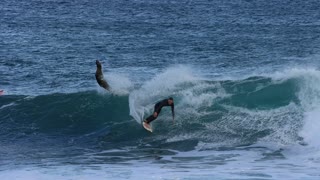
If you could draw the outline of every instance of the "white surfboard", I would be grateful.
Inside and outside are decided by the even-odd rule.
[[[151,125],[147,124],[148,123],[143,122],[143,127],[148,131],[152,133],[153,130],[152,129]]]

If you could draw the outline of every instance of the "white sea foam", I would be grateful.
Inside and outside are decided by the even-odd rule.
[[[307,147],[310,147],[320,149],[319,137],[320,138],[319,131],[320,133],[320,71],[312,68],[309,69],[295,69],[288,73],[290,77],[294,77],[299,78],[300,82],[299,87],[298,97],[302,108],[304,112],[303,126],[299,134],[299,135],[303,137],[305,143],[307,143]]]
[[[2,105],[0,108],[0,110],[5,108],[10,107],[16,105],[16,103],[12,102],[14,103],[5,104],[7,105]]]
[[[288,124],[289,126],[298,121],[301,121],[303,126],[298,129],[300,129],[299,136],[303,137],[304,141],[308,144],[307,147],[320,148],[320,143],[318,142],[320,129],[320,94],[320,70],[315,67],[305,67],[303,68],[288,68],[280,72],[280,71],[274,73],[262,74],[262,76],[266,77],[270,77],[273,79],[273,83],[281,83],[288,80],[295,80],[296,82],[297,93],[296,94],[299,100],[299,104],[296,106],[296,110],[302,112],[302,119],[298,119]],[[287,136],[288,134],[285,133],[282,135],[279,134],[279,137]]]
[[[320,149],[320,140],[319,142],[320,136],[320,109],[315,109],[315,110],[308,112],[305,113],[304,125],[300,133],[300,134],[304,139],[305,142],[310,146],[314,148]]]
[[[118,95],[125,95],[129,94],[130,90],[133,88],[133,84],[130,80],[127,75],[123,74],[117,74],[116,73],[108,75],[107,80],[108,81],[111,88],[111,93]]]

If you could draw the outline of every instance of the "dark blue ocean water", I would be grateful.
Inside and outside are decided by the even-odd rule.
[[[28,1],[2,0],[0,4],[0,89],[5,91],[0,97],[0,179],[217,179],[319,179],[319,152],[320,78],[320,1],[268,1],[234,0],[228,1],[214,0],[164,1],[134,0],[130,1],[74,0],[32,0]],[[158,119],[153,122],[154,133],[150,134],[138,123],[152,112],[154,103],[169,96],[175,98],[176,122],[172,124],[170,110],[164,108]],[[96,70],[95,60],[101,60],[105,78],[112,87],[108,93],[97,85],[94,74]]]

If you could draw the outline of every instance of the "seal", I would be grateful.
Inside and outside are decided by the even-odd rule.
[[[109,85],[104,78],[102,70],[102,66],[100,62],[97,59],[96,61],[96,65],[97,67],[95,75],[97,82],[101,87],[107,90],[110,90],[110,86]]]

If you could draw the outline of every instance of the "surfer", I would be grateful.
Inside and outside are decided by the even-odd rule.
[[[0,95],[2,95],[4,91],[5,90],[0,90]]]
[[[103,88],[107,90],[110,90],[110,86],[109,85],[104,78],[102,71],[102,67],[101,63],[97,60],[96,59],[96,63],[97,69],[95,75],[97,81],[99,85]]]
[[[154,109],[154,110],[153,114],[148,117],[148,118],[143,121],[145,123],[149,125],[149,123],[156,119],[161,111],[162,107],[167,106],[171,106],[172,115],[173,119],[173,123],[174,121],[174,102],[172,97],[171,97],[167,99],[165,99],[155,104]]]

